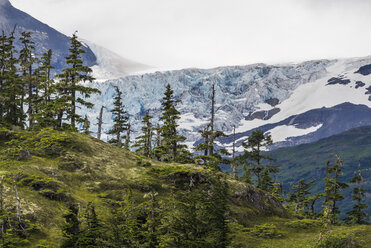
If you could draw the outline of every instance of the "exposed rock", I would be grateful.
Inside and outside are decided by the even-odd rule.
[[[335,84],[345,85],[349,84],[351,81],[348,79],[336,78],[334,77],[328,80],[328,84],[326,85],[337,85]]]
[[[261,111],[255,112],[246,118],[248,120],[260,119],[261,120],[269,120],[271,117],[280,112],[280,110],[279,108],[275,108],[268,111]]]
[[[360,69],[355,72],[356,73],[357,73],[361,74],[365,76],[371,74],[371,64],[367,65],[365,65],[359,68]]]
[[[246,201],[259,210],[267,214],[274,214],[282,216],[288,215],[285,210],[280,201],[278,201],[275,197],[264,192],[251,186],[246,185],[242,186],[240,185],[234,192],[231,197],[234,203],[241,201],[241,200]]]
[[[369,88],[366,88],[367,91],[364,93],[367,95],[371,94],[371,86],[367,87]]]
[[[366,86],[364,85],[366,84],[361,81],[356,81],[356,88],[355,86],[356,90],[358,88]]]
[[[272,106],[273,107],[279,104],[279,99],[275,98],[271,98],[267,100],[264,102]]]

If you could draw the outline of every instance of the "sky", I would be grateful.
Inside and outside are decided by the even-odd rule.
[[[365,0],[103,0],[9,0],[15,7],[28,13],[69,36],[77,29],[80,37],[105,47],[126,58],[159,68],[174,69],[194,67],[207,68],[229,65],[242,65],[256,63],[289,63],[315,59],[327,59],[349,57],[361,57],[371,55],[371,0]]]

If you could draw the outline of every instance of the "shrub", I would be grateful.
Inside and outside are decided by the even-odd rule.
[[[274,224],[263,224],[261,225],[256,225],[252,228],[249,228],[248,231],[251,235],[256,236],[262,238],[279,238],[283,237],[283,233],[280,232]]]
[[[310,229],[312,228],[321,226],[321,222],[317,220],[307,219],[303,219],[301,220],[297,220],[291,221],[288,223],[287,224],[288,227],[298,229]]]
[[[150,167],[153,165],[148,161],[146,161],[138,160],[136,163],[137,166],[144,167]]]
[[[330,233],[321,237],[321,238],[317,244],[316,248],[357,248],[361,247],[359,240],[357,239],[353,233],[346,232],[343,232],[339,233]]]

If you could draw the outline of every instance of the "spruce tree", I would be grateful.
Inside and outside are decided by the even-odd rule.
[[[37,88],[36,82],[34,74],[34,69],[33,67],[36,61],[35,54],[35,50],[34,43],[31,38],[31,32],[22,32],[20,39],[23,47],[20,52],[19,59],[22,72],[22,77],[23,83],[28,93],[27,103],[28,107],[28,113],[29,125],[28,123],[29,128],[32,128],[34,123],[34,119],[35,107],[37,95],[34,94]],[[23,98],[22,100],[21,106],[23,109]]]
[[[68,67],[64,69],[58,77],[60,80],[58,90],[59,88],[59,93],[62,97],[60,98],[62,102],[61,105],[63,105],[63,101],[68,105],[63,109],[59,115],[59,122],[61,125],[63,114],[65,113],[68,120],[70,120],[70,126],[74,131],[76,128],[76,122],[82,122],[81,116],[76,112],[77,104],[84,106],[90,109],[95,105],[85,99],[89,98],[92,94],[101,93],[98,89],[82,85],[81,82],[92,82],[94,79],[90,74],[93,70],[87,66],[83,65],[82,55],[86,52],[82,48],[82,44],[77,38],[76,31],[70,39],[71,43],[69,51],[69,54],[66,58],[66,63]]]
[[[48,50],[48,52],[44,53],[41,58],[41,65],[38,70],[40,76],[40,80],[38,88],[40,92],[40,96],[37,102],[36,109],[39,111],[33,115],[38,127],[42,128],[47,127],[52,127],[57,128],[57,122],[55,118],[58,112],[56,105],[55,96],[56,91],[55,87],[55,83],[52,77],[52,70],[55,68],[51,65],[52,57],[52,50]]]
[[[113,122],[114,122],[113,126],[107,133],[107,134],[114,135],[114,136],[115,137],[108,141],[110,143],[115,145],[119,147],[123,147],[123,141],[126,137],[127,136],[123,134],[128,128],[128,116],[122,101],[122,92],[117,86],[115,87],[116,95],[114,99],[114,107],[111,111],[114,118],[113,117]]]
[[[308,189],[314,184],[315,180],[306,183],[304,179],[300,179],[298,183],[290,188],[289,199],[289,201],[294,203],[295,205],[295,212],[297,213],[302,212],[307,209],[308,199],[309,201],[309,196],[311,193]]]
[[[87,247],[91,248],[96,247],[109,247],[107,243],[105,241],[103,233],[104,231],[103,226],[98,219],[97,212],[96,214],[95,207],[91,204],[93,203],[88,203],[88,204],[85,215],[86,229],[81,231],[79,235],[79,237],[76,243],[75,247],[83,248]]]
[[[133,147],[136,148],[136,152],[142,154],[147,157],[151,157],[152,153],[152,141],[154,133],[153,130],[154,130],[152,126],[151,120],[153,117],[149,114],[148,110],[142,120],[143,125],[141,129],[142,133],[143,134],[137,137],[136,138],[136,142]]]
[[[177,157],[181,148],[179,143],[186,140],[185,136],[179,135],[177,128],[178,128],[177,120],[181,118],[179,117],[180,113],[175,106],[177,102],[174,98],[174,93],[169,83],[166,87],[165,95],[162,100],[162,115],[159,120],[163,123],[160,129],[161,136],[161,140],[164,151],[169,156],[169,160],[176,160]]]
[[[229,152],[225,149],[221,149],[215,153],[215,140],[218,138],[227,136],[222,131],[218,130],[214,130],[215,122],[215,84],[212,84],[211,91],[211,103],[210,118],[210,122],[203,130],[199,131],[204,142],[197,145],[195,149],[197,151],[203,151],[204,155],[195,156],[196,160],[201,160],[201,163],[209,167],[216,169],[221,169],[219,167],[220,163],[226,164],[230,164],[232,160],[224,158],[226,156],[230,156]]]
[[[90,127],[90,122],[87,116],[86,114],[83,120],[83,123],[82,130],[81,130],[83,134],[89,135],[91,134]]]
[[[1,85],[0,100],[2,104],[2,110],[1,108],[3,124],[7,126],[17,126],[23,128],[25,124],[25,115],[23,111],[23,106],[22,106],[25,93],[22,80],[18,72],[17,66],[18,60],[15,56],[16,50],[15,52],[14,41],[15,40],[14,31],[7,37],[4,33],[1,39],[0,54],[2,62],[1,63]]]
[[[325,183],[325,189],[323,194],[325,201],[323,202],[324,210],[323,210],[325,221],[330,224],[334,224],[338,221],[337,217],[340,212],[336,204],[339,201],[344,199],[344,195],[340,194],[340,190],[348,187],[348,184],[339,181],[339,176],[343,174],[343,168],[342,170],[343,160],[337,154],[335,163],[331,166],[330,160],[326,163],[326,178],[324,179]]]
[[[261,189],[267,190],[271,190],[273,186],[273,182],[270,176],[271,173],[275,173],[279,170],[277,166],[267,165],[263,164],[264,161],[274,161],[274,159],[262,153],[262,149],[267,147],[273,143],[270,135],[265,136],[263,132],[259,130],[254,130],[248,139],[248,143],[243,143],[243,147],[245,148],[244,154],[240,155],[235,159],[240,161],[244,168],[245,173],[249,173],[244,177],[251,178],[251,175],[254,175],[256,179],[256,186]]]
[[[102,130],[103,120],[103,111],[105,107],[103,105],[100,110],[99,117],[97,119],[98,123],[95,125],[98,125],[97,136],[97,137],[100,141],[101,137]]]
[[[63,216],[65,220],[66,223],[62,228],[63,235],[65,239],[62,242],[61,247],[63,248],[67,248],[76,247],[80,232],[80,223],[78,217],[78,209],[76,205],[71,205],[70,204],[68,213],[64,214]]]
[[[347,213],[348,216],[344,219],[345,222],[349,224],[364,224],[368,223],[364,220],[368,217],[368,214],[363,211],[368,208],[367,204],[363,203],[362,201],[365,197],[365,192],[366,190],[361,187],[361,183],[365,182],[366,181],[362,176],[361,171],[360,160],[358,164],[358,169],[355,173],[356,175],[351,179],[350,183],[356,184],[353,190],[352,198],[355,203],[352,210],[348,212]]]
[[[131,136],[131,126],[130,121],[127,125],[127,129],[124,145],[124,149],[129,150],[130,150]]]

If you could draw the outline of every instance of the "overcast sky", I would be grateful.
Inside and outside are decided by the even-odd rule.
[[[225,65],[236,65],[262,62],[267,63],[295,62],[312,59],[367,56],[371,54],[371,0],[10,0],[13,5],[62,32],[71,35],[77,29],[81,37],[103,46],[129,59],[161,68],[172,69],[190,67],[199,67],[206,68]]]

